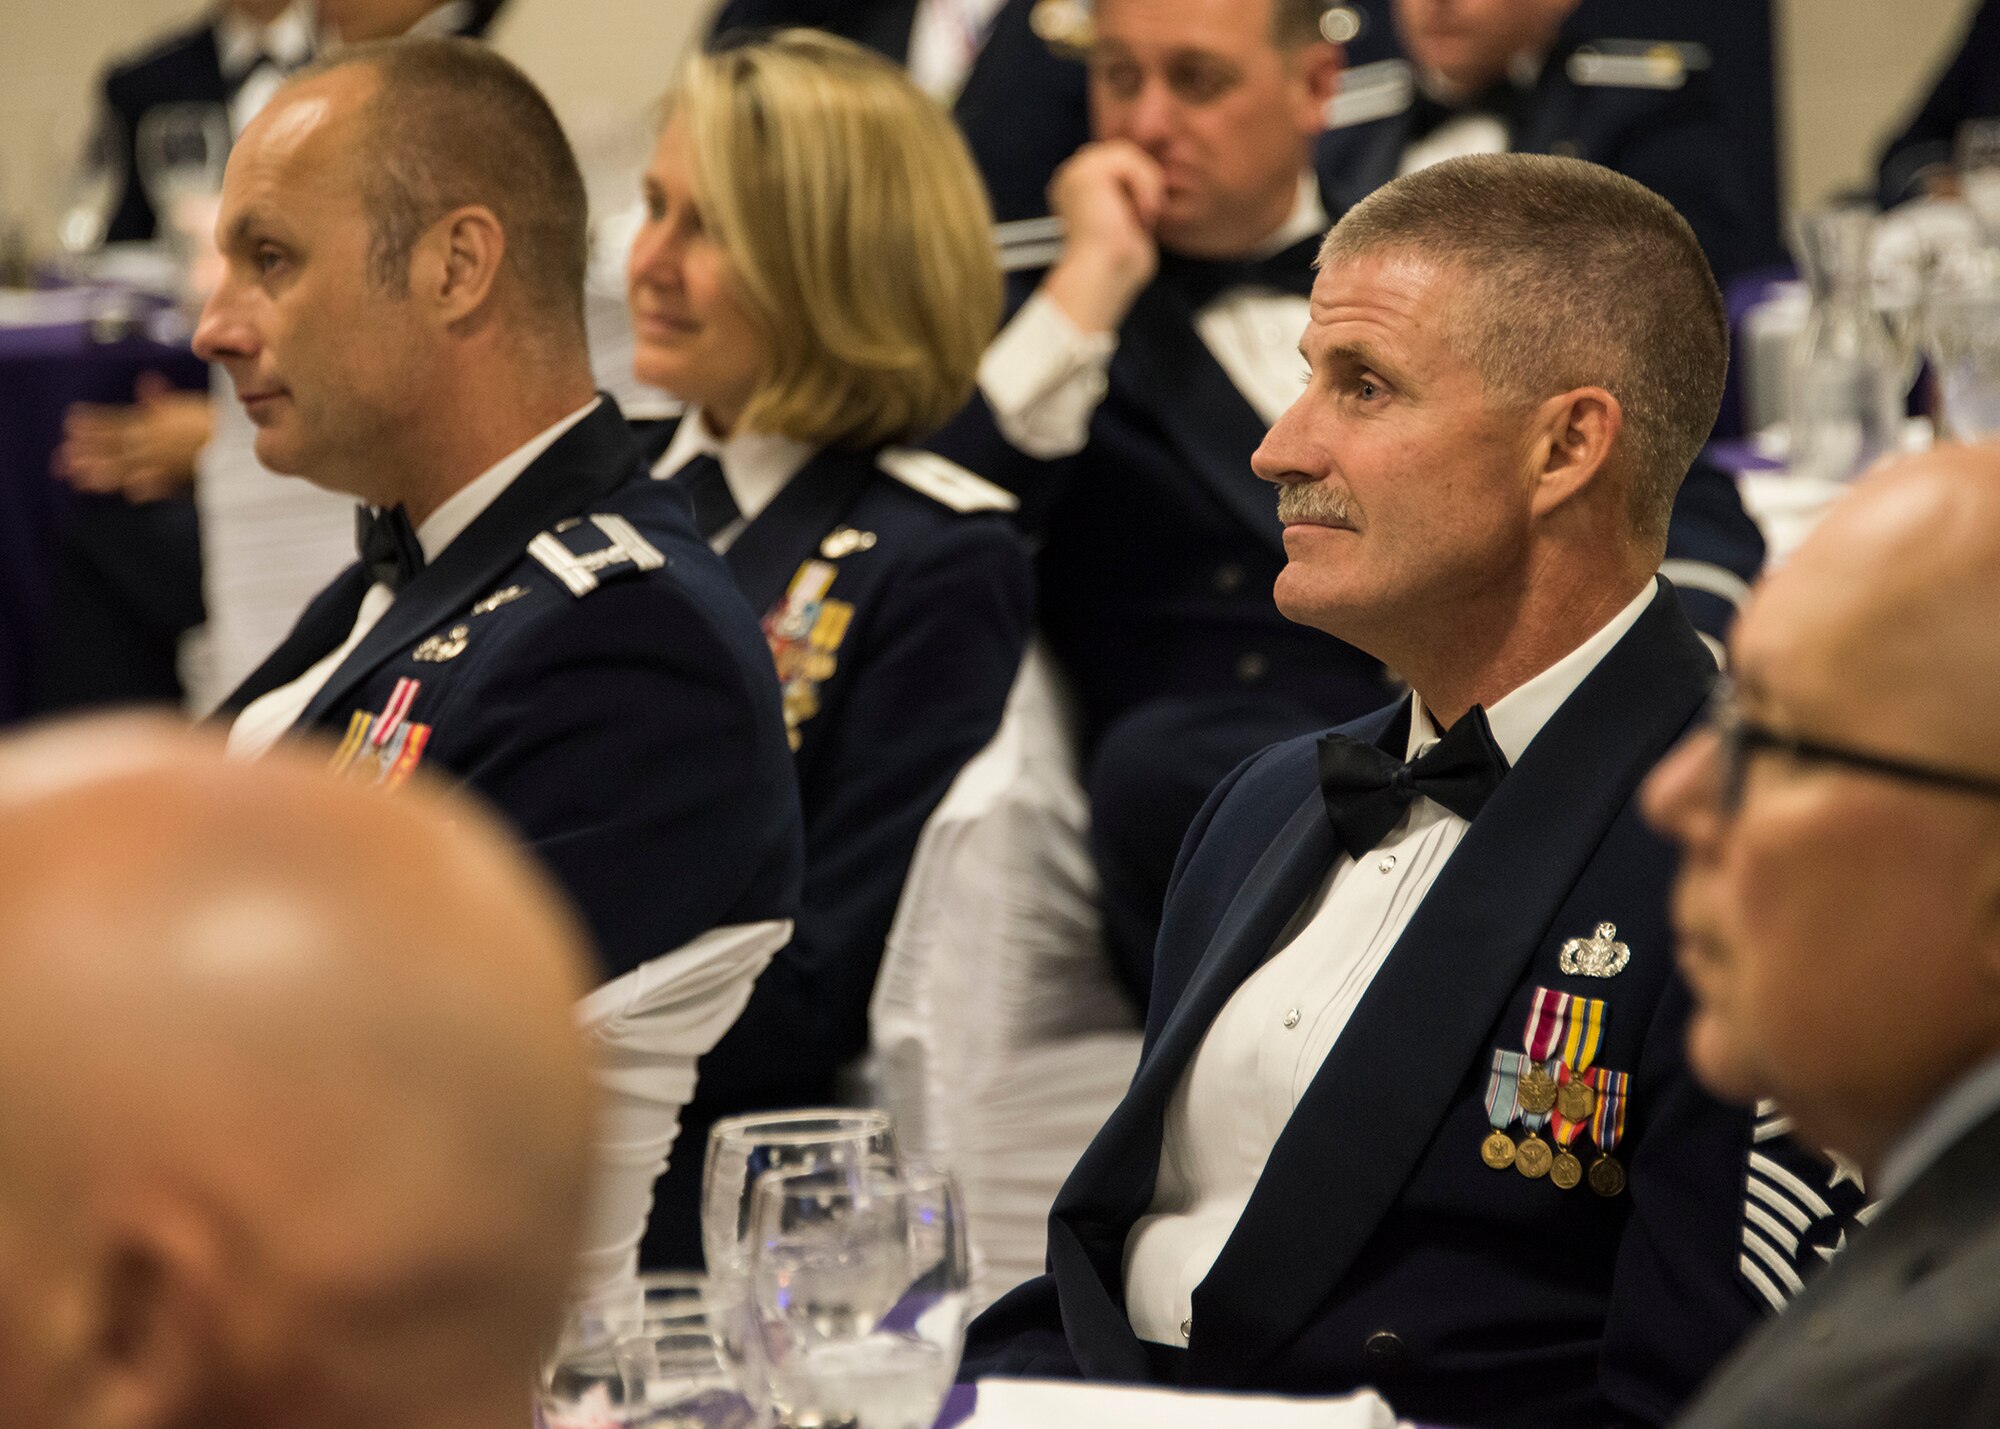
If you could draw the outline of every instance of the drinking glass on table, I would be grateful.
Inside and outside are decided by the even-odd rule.
[[[704,1173],[702,1220],[704,1251],[721,1344],[727,1361],[741,1377],[755,1404],[762,1410],[761,1383],[747,1301],[748,1240],[752,1229],[752,1191],[760,1177],[771,1172],[895,1167],[899,1156],[888,1113],[870,1109],[817,1108],[739,1116],[716,1122],[710,1132]]]
[[[781,1424],[881,1429],[929,1429],[943,1404],[958,1364],[970,1307],[970,1263],[961,1197],[949,1173],[922,1168],[863,1168],[765,1174],[752,1196],[754,1224],[748,1278],[749,1304],[766,1398]]]
[[[750,1231],[751,1192],[760,1176],[775,1170],[816,1170],[868,1164],[894,1165],[899,1156],[888,1112],[871,1109],[811,1108],[792,1111],[751,1114],[717,1121],[710,1131],[705,1166],[702,1205],[703,1246],[709,1275],[720,1282],[739,1281],[746,1267],[746,1238]]]

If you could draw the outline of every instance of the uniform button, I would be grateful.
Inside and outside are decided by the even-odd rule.
[[[1393,871],[1397,865],[1397,857],[1392,854],[1384,856],[1377,864],[1379,873],[1387,874]]]
[[[1574,141],[1562,140],[1553,144],[1550,150],[1551,154],[1558,157],[1574,159],[1580,157],[1580,148]]]
[[[1372,1368],[1379,1370],[1393,1369],[1401,1366],[1405,1357],[1404,1344],[1394,1331],[1382,1330],[1373,1333],[1364,1341],[1363,1350],[1364,1358]]]
[[[1823,1313],[1814,1313],[1807,1319],[1805,1327],[1806,1337],[1815,1344],[1824,1344],[1832,1340],[1835,1334],[1835,1323],[1830,1315]]]
[[[1182,1337],[1184,1341],[1191,1340],[1192,1324],[1192,1317],[1182,1320],[1179,1329]]]
[[[1235,594],[1243,588],[1246,580],[1246,574],[1242,566],[1234,563],[1226,563],[1216,568],[1212,578],[1212,588],[1218,594],[1226,596]]]
[[[1295,1007],[1287,1011],[1282,1019],[1284,1027],[1288,1030],[1295,1028],[1301,1020],[1301,1010]]]
[[[1236,665],[1236,677],[1241,684],[1254,684],[1262,680],[1268,672],[1269,666],[1268,660],[1262,653],[1252,651],[1241,656]]]

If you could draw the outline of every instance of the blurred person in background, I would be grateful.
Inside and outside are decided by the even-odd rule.
[[[225,758],[219,743],[165,723],[121,717],[44,727],[0,744],[0,1342],[0,1421],[15,1429],[511,1429],[526,1422],[537,1361],[553,1337],[579,1237],[594,1101],[571,1009],[589,974],[582,932],[545,878],[478,806],[420,785],[395,798],[326,776],[319,752],[288,753],[251,767]]]
[[[993,736],[1020,661],[1031,613],[1030,566],[1009,519],[1011,495],[936,455],[909,448],[962,406],[998,317],[1001,289],[979,177],[946,113],[879,55],[817,31],[791,30],[697,56],[674,91],[644,186],[647,216],[629,258],[629,289],[638,377],[687,401],[685,416],[643,430],[655,475],[690,495],[700,527],[761,619],[777,672],[805,812],[806,873],[795,938],[761,977],[743,1016],[702,1063],[674,1163],[658,1187],[648,1262],[698,1266],[702,1156],[707,1126],[721,1115],[828,1101],[838,1069],[864,1052],[874,978],[920,830],[963,764]]]
[[[1081,47],[1087,39],[1088,5],[1081,0],[726,0],[712,26],[717,38],[736,30],[809,25],[860,43],[907,67],[914,82],[952,110],[984,178],[1005,239],[1018,235],[1031,245],[1051,238],[1047,185],[1055,170],[1089,137]]]
[[[1387,694],[1378,662],[1323,633],[1285,622],[1270,600],[1284,554],[1272,496],[1250,469],[1250,455],[1304,382],[1297,350],[1318,242],[1331,220],[1312,154],[1340,68],[1340,51],[1321,37],[1319,0],[1100,0],[1089,67],[1094,139],[1058,172],[1049,195],[1067,230],[1052,267],[1015,276],[1008,295],[1017,310],[981,362],[979,396],[933,445],[1019,494],[1025,527],[1039,536],[1040,627],[1081,708],[1083,774],[1110,951],[1124,982],[1144,1006],[1161,899],[1184,831],[1214,784],[1247,755],[1277,739],[1376,707]]]
[[[1875,1212],[1823,1275],[1730,1361],[1678,1423],[1688,1429],[1768,1429],[1772,1426],[1985,1426],[2000,1422],[2000,947],[2000,670],[1991,634],[2000,617],[2000,447],[1939,448],[1862,481],[1759,588],[1734,636],[1736,683],[1716,701],[1710,724],[1666,759],[1644,789],[1647,817],[1683,850],[1673,907],[1678,959],[1694,997],[1687,1047],[1692,1070],[1718,1095],[1745,1102],[1770,1097],[1803,1137],[1846,1156],[1879,1199]]]

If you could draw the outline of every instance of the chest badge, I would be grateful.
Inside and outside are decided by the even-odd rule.
[[[1566,941],[1559,953],[1559,970],[1566,975],[1609,979],[1623,971],[1630,960],[1630,950],[1627,944],[1616,940],[1616,926],[1609,921],[1597,925],[1594,935],[1588,939],[1576,938]]]
[[[470,615],[477,616],[488,614],[513,601],[521,598],[529,593],[526,587],[516,584],[504,587],[495,591],[474,604],[470,609]]]
[[[423,663],[443,663],[456,658],[467,648],[469,632],[468,625],[460,624],[452,627],[448,633],[441,635],[432,635],[420,643],[412,653],[412,660]]]
[[[819,547],[819,555],[830,560],[836,560],[860,551],[866,551],[876,546],[878,539],[875,533],[841,525],[824,538]]]

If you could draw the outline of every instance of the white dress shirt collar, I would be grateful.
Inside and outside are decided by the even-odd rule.
[[[1331,225],[1316,175],[1309,170],[1301,173],[1293,209],[1284,222],[1265,240],[1254,249],[1251,256],[1257,258],[1270,257],[1305,239],[1324,235]]]
[[[421,16],[405,33],[405,37],[436,36],[452,36],[460,33],[473,16],[473,6],[466,0],[449,0]]]
[[[449,544],[467,529],[532,463],[570,429],[594,411],[604,401],[600,395],[536,435],[453,494],[415,529],[427,563],[434,562]]]
[[[724,550],[742,527],[757,517],[815,453],[815,448],[796,440],[771,433],[740,431],[726,438],[718,438],[709,429],[698,407],[689,407],[664,453],[652,469],[657,479],[670,477],[698,455],[712,455],[720,462],[726,483],[740,513],[740,520],[717,535],[712,545]]]
[[[1870,1186],[1880,1205],[1901,1194],[1953,1146],[1996,1111],[2000,1111],[2000,1055],[1977,1066],[1943,1095],[1891,1149]]]
[[[268,24],[260,25],[229,9],[216,22],[216,40],[219,68],[225,77],[233,79],[243,76],[260,58],[269,58],[285,71],[297,67],[312,56],[315,46],[315,31],[306,0],[296,0]]]
[[[1657,585],[1650,578],[1641,591],[1600,629],[1563,658],[1493,703],[1485,712],[1490,731],[1511,766],[1517,764],[1536,735],[1604,657],[1633,626],[1656,595]],[[1410,730],[1406,759],[1413,759],[1441,736],[1418,694],[1413,691]]]

